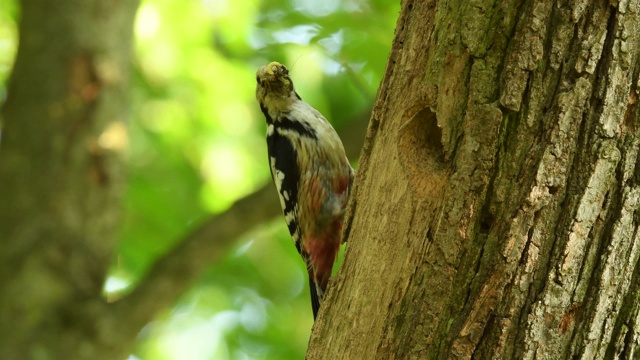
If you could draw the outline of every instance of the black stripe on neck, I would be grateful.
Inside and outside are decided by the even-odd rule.
[[[291,130],[297,132],[301,136],[313,139],[317,139],[317,135],[316,130],[312,128],[307,126],[303,123],[299,121],[296,121],[286,117],[284,117],[274,125],[276,129],[287,130]]]

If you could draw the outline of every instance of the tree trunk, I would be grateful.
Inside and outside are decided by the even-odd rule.
[[[312,335],[307,359],[434,359],[439,358],[564,359],[640,358],[639,271],[640,181],[638,91],[640,22],[638,1],[456,0],[452,1],[406,0],[403,4],[387,69],[370,122],[345,231],[349,246],[342,267],[331,285]]]
[[[123,171],[120,159],[126,140],[127,95],[133,20],[138,1],[73,0],[69,1],[25,0],[21,2],[20,43],[16,61],[9,85],[8,98],[2,110],[2,141],[0,151],[0,188],[2,192],[0,207],[0,359],[112,359],[125,356],[128,349],[112,332],[106,314],[107,305],[101,297],[102,287],[114,248],[123,186]]]

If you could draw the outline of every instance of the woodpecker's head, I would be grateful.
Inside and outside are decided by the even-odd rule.
[[[300,99],[299,97],[295,92],[293,83],[290,78],[288,69],[283,65],[277,62],[272,62],[259,68],[256,74],[257,87],[256,88],[256,99],[262,104],[266,103],[267,97],[271,98],[272,101],[276,99],[286,99],[292,97]]]

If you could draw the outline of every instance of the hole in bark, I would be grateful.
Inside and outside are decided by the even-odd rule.
[[[434,238],[434,235],[432,227],[429,227],[428,231],[427,232],[427,241],[430,243],[432,243]]]
[[[605,211],[607,208],[611,199],[611,196],[610,191],[607,191],[605,194],[604,201],[603,199],[602,206],[602,211]]]
[[[420,152],[441,162],[444,162],[444,158],[443,147],[441,142],[442,132],[437,123],[437,115],[428,107],[424,107],[413,116],[402,126],[400,130],[402,142],[417,150],[422,150]]]
[[[432,152],[432,155],[442,162],[444,162],[444,156],[443,147],[441,141],[442,136],[442,132],[440,128],[437,124],[437,119],[434,113],[429,109],[425,110],[429,113],[424,113],[425,109],[418,113],[425,125],[425,144],[428,149]]]
[[[494,218],[492,214],[487,210],[482,212],[482,216],[480,220],[480,232],[483,234],[488,234],[490,231],[494,223]]]
[[[442,132],[438,125],[436,113],[427,106],[422,105],[411,108],[407,112],[403,123],[398,131],[398,149],[399,159],[414,191],[423,196],[436,189],[441,189],[447,169],[441,140]]]
[[[636,163],[634,169],[633,175],[630,179],[634,185],[640,184],[640,156],[638,156],[636,160]]]

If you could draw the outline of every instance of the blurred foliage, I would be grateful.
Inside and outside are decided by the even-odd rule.
[[[288,64],[299,94],[337,125],[350,121],[370,108],[384,70],[400,4],[383,0],[199,0],[143,0],[138,11],[135,27],[136,38],[129,133],[128,169],[129,183],[126,199],[126,214],[119,247],[105,291],[111,298],[138,281],[152,262],[201,221],[213,213],[224,211],[231,203],[270,181],[264,138],[265,124],[254,97],[255,69],[271,60]],[[312,323],[306,274],[281,218],[239,238],[237,247],[219,262],[171,308],[141,331],[139,344],[130,359],[303,359]],[[6,84],[17,47],[19,8],[14,0],[0,0],[0,101],[6,97]]]
[[[18,33],[16,21],[18,17],[18,7],[14,0],[0,0],[0,105],[6,97],[6,87],[5,85],[10,72],[17,49],[17,41]]]

